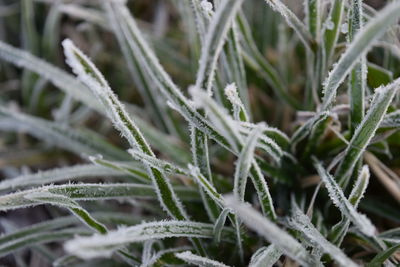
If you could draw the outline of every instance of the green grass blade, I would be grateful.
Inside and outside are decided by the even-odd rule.
[[[249,267],[272,267],[279,259],[282,255],[282,254],[281,250],[276,247],[276,246],[272,244],[267,247],[262,247],[259,249],[252,255],[251,260],[249,264]]]
[[[314,226],[311,222],[308,216],[304,214],[295,203],[292,207],[292,216],[289,221],[289,225],[295,229],[301,232],[310,242],[314,246],[321,250],[325,253],[329,254],[340,266],[348,266],[355,267],[359,266],[346,255],[337,247],[328,241]]]
[[[365,54],[375,41],[383,35],[387,31],[388,27],[395,23],[400,16],[400,2],[393,2],[387,6],[365,25],[359,32],[343,54],[333,69],[329,74],[324,83],[324,96],[321,108],[323,110],[329,109],[335,100],[337,89],[361,57]]]
[[[62,195],[77,201],[105,200],[134,198],[155,199],[157,196],[152,186],[146,185],[117,183],[119,184],[71,184],[47,186],[4,195],[0,196],[0,211],[4,211],[21,208],[39,205],[39,203],[25,198],[26,195],[38,192],[48,192],[53,194]],[[200,198],[196,191],[187,187],[174,187],[180,197],[184,200],[198,201]]]
[[[225,198],[227,207],[231,208],[240,219],[250,228],[255,231],[260,235],[276,246],[277,248],[281,249],[284,254],[288,256],[302,264],[309,266],[314,266],[315,262],[313,262],[312,258],[304,247],[296,240],[290,235],[268,219],[249,206],[236,200],[232,197]]]
[[[189,264],[204,267],[228,267],[228,266],[220,262],[196,255],[189,251],[184,251],[186,252],[175,253],[175,256]]]
[[[278,0],[265,0],[265,1],[271,8],[282,16],[282,17],[286,22],[297,34],[305,46],[307,48],[311,50],[312,44],[313,42],[312,37],[310,33],[307,29],[306,27],[298,18],[282,1]]]
[[[384,117],[391,102],[400,85],[400,79],[397,79],[392,83],[384,87],[376,89],[369,110],[360,125],[359,125],[350,141],[349,145],[345,151],[345,154],[342,161],[337,170],[335,175],[338,182],[341,186],[347,186],[349,179],[355,165],[362,155],[375,133]]]
[[[34,192],[23,195],[28,200],[42,204],[49,204],[57,206],[66,208],[72,212],[76,216],[85,224],[90,228],[102,234],[107,233],[107,228],[103,224],[99,222],[95,219],[84,209],[75,201],[63,195],[54,194],[47,191],[41,192]]]
[[[198,238],[207,238],[209,239],[213,237],[213,225],[209,224],[186,221],[163,221],[161,222],[157,222],[143,223],[135,226],[122,228],[117,230],[111,231],[104,235],[93,235],[89,237],[77,237],[67,242],[64,246],[67,252],[83,259],[90,259],[96,257],[109,257],[118,249],[127,244],[141,242],[154,239],[161,239],[175,237]],[[223,239],[227,239],[231,233],[224,231],[223,234]]]
[[[365,107],[364,100],[365,97],[367,73],[366,58],[362,57],[351,72],[349,79],[350,94],[349,92],[350,100],[350,130],[353,135],[357,127],[361,122],[363,118],[364,114]],[[362,16],[363,18],[362,4],[362,0],[356,0],[352,2],[350,11],[350,21],[348,38],[350,44],[354,39],[354,38],[363,26]]]
[[[364,166],[361,171],[356,181],[348,199],[351,205],[353,205],[356,210],[359,203],[364,195],[368,185],[370,176],[369,170],[367,166]],[[340,245],[347,232],[350,225],[350,220],[346,217],[342,217],[341,221],[337,224],[333,226],[331,231],[329,234],[329,240],[336,245]]]
[[[93,64],[79,49],[75,47],[71,41],[65,40],[63,44],[68,63],[73,69],[80,79],[91,89],[93,94],[97,96],[100,102],[106,107],[109,117],[116,127],[128,141],[132,147],[139,149],[148,155],[154,157],[155,155],[139,129],[131,119],[118,99],[111,89],[102,75]],[[151,177],[161,204],[166,211],[174,218],[177,218],[182,220],[187,218],[186,212],[177,197],[171,185],[162,172],[156,169],[148,167],[150,177]]]
[[[325,21],[324,31],[323,33],[324,37],[325,59],[326,66],[330,66],[335,47],[336,47],[341,28],[343,18],[344,14],[344,10],[345,2],[340,0],[335,0],[329,14],[327,21]]]
[[[242,4],[243,0],[223,0],[218,7],[210,23],[202,48],[198,72],[196,76],[196,87],[200,89],[201,88],[207,91],[211,96],[212,92],[212,87],[218,58],[221,52],[230,27],[235,16],[238,11],[241,4]]]
[[[127,158],[126,152],[125,152],[110,144],[100,136],[93,132],[88,130],[83,131],[83,130],[72,129],[71,127],[52,122],[39,118],[0,107],[0,129],[10,131],[18,131],[22,130],[27,132],[37,138],[44,141],[55,145],[79,155],[85,154],[87,155],[100,154],[112,159],[117,159],[122,160]]]
[[[6,190],[17,189],[37,185],[41,185],[65,181],[69,181],[91,177],[102,176],[108,177],[125,175],[120,172],[101,166],[97,166],[92,164],[83,164],[70,167],[66,167],[53,169],[32,174],[27,174],[4,180],[0,182],[0,190]]]
[[[315,166],[317,170],[329,193],[329,195],[333,203],[338,207],[341,212],[343,217],[347,218],[354,223],[355,226],[363,233],[368,236],[374,236],[376,231],[375,227],[368,218],[364,215],[358,213],[355,208],[344,195],[343,191],[333,178],[323,167],[320,162],[315,161]]]
[[[366,266],[369,267],[376,267],[385,265],[385,261],[389,259],[396,251],[400,249],[400,244],[396,244],[387,249],[388,250],[383,251],[375,256]]]

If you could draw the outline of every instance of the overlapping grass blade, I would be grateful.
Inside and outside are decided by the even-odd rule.
[[[79,220],[76,216],[72,215],[49,220],[25,227],[3,235],[0,238],[0,257],[4,256],[15,251],[31,245],[56,241],[62,239],[72,238],[75,234],[84,235],[88,235],[93,232],[87,229],[76,228],[72,225],[79,224]],[[94,212],[90,215],[95,219],[104,223],[120,224],[131,225],[140,222],[138,219],[123,213],[113,212]]]
[[[231,208],[240,219],[250,228],[255,231],[266,239],[273,244],[282,251],[282,253],[290,257],[300,263],[306,266],[315,266],[316,263],[313,260],[311,256],[307,251],[301,244],[285,231],[280,228],[274,223],[269,220],[252,208],[247,204],[242,203],[232,197],[234,196],[230,196],[225,198],[227,207]]]
[[[314,163],[317,170],[329,193],[329,195],[333,203],[338,207],[342,214],[342,216],[347,218],[352,221],[357,228],[359,230],[363,233],[368,236],[373,236],[376,230],[375,227],[368,218],[364,215],[360,214],[356,211],[354,207],[344,195],[343,191],[330,174],[325,170],[320,162],[314,160]]]
[[[41,204],[49,204],[61,207],[66,208],[72,212],[76,216],[85,224],[92,229],[102,234],[107,233],[107,228],[103,224],[99,222],[95,219],[83,208],[75,201],[63,195],[54,194],[47,191],[43,191],[41,192],[35,192],[29,193],[24,195],[24,198],[28,200],[33,202],[37,202]]]
[[[156,123],[158,125],[166,131],[174,131],[171,119],[168,115],[170,114],[166,111],[167,106],[160,101],[157,97],[157,89],[147,73],[141,67],[137,59],[134,55],[135,49],[132,45],[133,42],[129,40],[131,32],[126,29],[115,16],[115,13],[111,12],[107,12],[112,27],[121,47],[131,75],[145,102],[149,113],[152,114],[152,118]]]
[[[82,164],[70,167],[66,167],[53,169],[32,174],[28,174],[19,176],[12,178],[7,179],[0,182],[0,190],[8,190],[15,189],[37,185],[41,185],[65,181],[68,181],[100,176],[105,177],[120,176],[125,174],[102,166],[98,166],[91,164]]]
[[[218,58],[222,50],[228,31],[237,12],[243,0],[223,0],[218,7],[209,25],[202,48],[198,72],[196,76],[196,81],[195,86],[200,89],[201,88],[207,91],[211,96],[212,92],[212,87]]]
[[[275,11],[280,14],[289,26],[296,32],[300,39],[302,41],[306,48],[311,50],[313,43],[312,37],[310,33],[307,29],[306,27],[298,18],[282,1],[278,0],[265,0],[266,3]]]
[[[364,55],[356,64],[353,70],[351,71],[349,79],[350,113],[350,129],[351,133],[354,133],[357,127],[361,122],[364,115],[365,104],[364,103],[366,87],[367,72],[366,59]],[[348,39],[350,44],[354,39],[354,38],[363,26],[363,17],[362,0],[356,0],[352,2],[350,10],[350,19]]]
[[[368,167],[364,166],[361,171],[356,181],[348,199],[351,205],[353,205],[356,210],[359,203],[364,195],[368,185],[370,175]],[[343,216],[340,222],[333,227],[329,235],[330,241],[336,245],[340,245],[347,232],[350,225],[350,221],[349,218]]]
[[[86,156],[94,154],[100,154],[112,159],[117,159],[121,160],[126,159],[128,155],[123,151],[107,142],[102,137],[91,131],[87,130],[83,131],[84,130],[71,129],[71,127],[42,119],[18,112],[13,111],[4,107],[0,107],[0,129],[8,131],[22,131],[27,132],[37,138],[44,141],[60,147],[79,155],[86,154]]]
[[[3,211],[39,205],[40,203],[25,198],[25,196],[36,192],[47,192],[59,195],[63,195],[77,201],[102,200],[121,199],[134,198],[155,199],[157,196],[152,186],[146,185],[129,183],[129,184],[120,183],[116,184],[102,184],[95,183],[91,184],[70,184],[50,186],[45,186],[0,196],[0,211]],[[198,201],[200,198],[196,190],[186,187],[174,187],[180,197],[184,200]]]
[[[247,180],[251,166],[254,160],[254,154],[257,143],[262,133],[262,125],[258,125],[260,126],[254,128],[249,135],[243,146],[242,150],[239,155],[236,163],[236,167],[234,177],[234,189],[233,191],[236,198],[242,201],[244,201],[245,192]]]
[[[88,235],[93,232],[87,229],[81,228],[74,228],[65,229],[61,230],[44,232],[36,233],[32,233],[31,235],[27,235],[15,240],[6,243],[0,246],[0,256],[4,256],[8,254],[23,248],[39,244],[49,243],[69,239],[73,237],[78,234],[81,235]]]
[[[175,237],[198,238],[213,238],[213,225],[209,224],[186,221],[163,221],[157,222],[145,223],[130,227],[119,228],[118,230],[110,231],[104,235],[100,235],[96,234],[89,237],[77,237],[67,242],[64,247],[65,247],[66,251],[81,258],[86,259],[97,257],[110,257],[114,251],[127,244],[147,241],[153,239],[161,239]],[[231,234],[229,231],[223,231],[223,239],[228,239]]]
[[[118,99],[112,91],[105,79],[89,59],[77,48],[69,40],[65,40],[63,44],[68,62],[78,76],[92,91],[107,110],[109,117],[116,127],[128,141],[132,147],[136,148],[150,156],[155,156],[155,155],[135,123],[131,119]],[[160,202],[163,207],[173,218],[177,218],[182,220],[188,218],[186,212],[175,194],[171,185],[162,172],[154,168],[149,167],[148,170]]]
[[[276,246],[272,244],[267,247],[262,247],[259,249],[252,255],[251,260],[249,264],[249,267],[272,267],[279,259],[282,255],[282,254],[281,250],[276,247]]]
[[[397,79],[392,83],[384,87],[375,89],[375,93],[368,111],[366,115],[356,130],[345,152],[343,159],[336,172],[336,178],[338,182],[342,187],[347,185],[351,174],[355,165],[370,142],[384,117],[391,102],[400,85],[400,79]]]
[[[115,1],[111,3],[107,4],[107,12],[115,12],[117,19],[121,20],[121,23],[125,23],[127,28],[132,32],[132,39],[129,40],[133,43],[132,45],[135,49],[135,56],[137,56],[141,65],[150,75],[165,98],[169,100],[173,107],[184,115],[186,119],[192,122],[198,128],[207,133],[212,138],[224,146],[228,146],[227,141],[211,126],[209,122],[192,107],[192,103],[186,98],[174,83],[170,77],[165,71],[152,51],[139,30],[134,20],[124,5]]]
[[[236,84],[233,83],[226,86],[224,91],[227,98],[230,102],[232,104],[233,110],[233,116],[235,120],[239,121],[248,122],[249,120],[249,116],[244,105],[239,97],[237,89]]]
[[[338,87],[339,87],[351,70],[362,56],[365,54],[375,41],[379,38],[387,31],[388,27],[395,23],[400,16],[400,2],[393,2],[387,6],[365,25],[359,32],[343,54],[328,76],[324,83],[324,96],[321,108],[323,110],[328,110],[334,102]]]
[[[385,265],[385,261],[387,261],[396,251],[400,249],[400,244],[397,244],[392,246],[386,250],[381,252],[374,257],[366,266],[369,267],[376,267]]]
[[[346,266],[357,267],[358,265],[342,252],[343,251],[331,243],[321,234],[319,230],[314,227],[310,220],[308,216],[303,213],[295,203],[292,207],[292,216],[289,220],[289,225],[298,231],[300,231],[312,245],[323,251],[325,253],[329,254],[339,265],[344,267]]]

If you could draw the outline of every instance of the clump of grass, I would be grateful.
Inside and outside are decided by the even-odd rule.
[[[0,18],[4,40],[0,44],[2,86],[0,111],[1,149],[0,213],[0,225],[4,233],[0,238],[0,262],[8,265],[29,266],[35,259],[38,265],[71,266],[159,266],[186,265],[209,266],[395,266],[399,264],[400,184],[398,175],[400,114],[398,97],[400,66],[399,26],[400,2],[394,1],[376,9],[360,0],[345,1],[304,0],[304,6],[296,2],[249,0],[204,0],[118,1],[21,1],[17,4],[4,1]],[[22,48],[10,45],[21,40]],[[15,22],[22,30],[16,35]]]

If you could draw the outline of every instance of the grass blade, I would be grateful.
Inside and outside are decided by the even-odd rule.
[[[58,168],[40,172],[32,174],[23,175],[1,181],[0,184],[0,190],[4,190],[17,189],[30,186],[37,185],[41,185],[65,181],[85,178],[89,177],[104,176],[117,176],[124,175],[119,172],[101,166],[97,166],[92,164],[83,164],[81,165],[77,165],[70,167]]]
[[[387,31],[388,27],[395,23],[400,16],[400,2],[394,2],[388,5],[364,26],[355,37],[353,41],[342,55],[341,57],[333,69],[329,74],[324,84],[324,96],[321,108],[323,110],[329,109],[333,103],[335,99],[337,89],[358,61],[367,51],[378,38],[379,38]]]
[[[356,211],[354,207],[344,195],[343,191],[333,178],[323,167],[320,162],[315,161],[315,166],[317,170],[329,193],[329,195],[333,203],[338,207],[342,214],[342,216],[347,218],[352,221],[357,228],[363,233],[368,236],[374,236],[376,230],[374,226],[365,215],[360,214]]]
[[[251,260],[249,264],[249,267],[272,267],[279,259],[282,255],[282,252],[276,246],[272,244],[267,247],[263,247],[259,249],[252,255]]]
[[[220,262],[215,261],[208,258],[202,257],[194,254],[189,251],[184,251],[186,252],[175,253],[175,256],[189,264],[204,267],[228,267],[228,266]]]
[[[107,233],[107,228],[103,224],[99,222],[95,219],[84,209],[75,201],[63,195],[54,194],[47,191],[40,192],[34,192],[23,195],[28,200],[42,204],[49,204],[57,206],[66,208],[72,212],[76,216],[85,224],[90,228],[102,234]]]
[[[117,159],[122,160],[127,158],[126,153],[105,141],[102,137],[89,130],[81,130],[71,129],[71,127],[52,122],[46,120],[10,110],[0,106],[0,129],[10,131],[25,131],[37,138],[44,141],[55,145],[79,155],[84,154],[88,155],[99,154],[103,155],[112,159]]]
[[[117,184],[71,184],[51,186],[45,186],[38,188],[13,193],[0,196],[0,211],[4,211],[21,208],[29,207],[39,205],[39,203],[25,198],[26,195],[38,192],[48,192],[53,194],[62,195],[77,201],[104,200],[133,198],[155,199],[157,197],[152,186],[137,184],[127,184],[119,183]],[[183,200],[191,200],[198,201],[200,198],[196,191],[187,187],[176,187],[176,191]]]
[[[208,94],[212,95],[212,87],[218,58],[221,52],[228,32],[234,18],[239,9],[240,6],[244,0],[223,0],[218,7],[210,23],[202,48],[198,72],[196,76],[196,87],[206,90]]]
[[[361,171],[356,181],[348,199],[351,205],[353,205],[356,210],[359,203],[362,198],[363,197],[368,185],[370,176],[369,170],[367,166],[364,166]],[[347,232],[350,225],[350,221],[347,217],[343,217],[341,221],[338,224],[334,225],[329,235],[329,239],[336,245],[340,245]]]
[[[313,225],[310,220],[308,216],[303,213],[295,203],[292,207],[292,212],[293,214],[288,224],[305,235],[308,240],[315,246],[319,249],[328,254],[341,266],[345,267],[346,266],[357,267],[358,265],[353,261],[338,248],[327,240],[325,238]]]
[[[347,185],[351,174],[355,165],[365,150],[370,141],[373,137],[380,124],[383,119],[392,100],[400,85],[400,79],[397,79],[392,83],[384,87],[375,89],[375,93],[369,109],[365,117],[356,130],[345,152],[343,159],[336,172],[336,178],[338,182],[342,187]]]
[[[290,235],[286,232],[278,227],[277,225],[266,218],[259,213],[248,205],[240,202],[234,199],[232,195],[229,197],[225,198],[227,207],[231,208],[240,219],[250,228],[255,231],[277,247],[277,248],[281,249],[284,254],[288,256],[302,264],[308,266],[314,266],[315,262],[313,262],[312,258],[304,247]]]
[[[118,99],[112,91],[105,79],[89,59],[77,48],[69,40],[65,40],[63,44],[68,63],[81,80],[91,89],[93,94],[97,96],[100,102],[105,106],[108,111],[108,115],[116,127],[128,141],[131,146],[140,150],[150,156],[155,157],[155,155],[143,136],[141,132],[131,119]],[[183,220],[188,218],[186,212],[177,197],[169,181],[165,178],[164,174],[156,169],[149,167],[148,171],[151,177],[162,207],[168,212],[171,217]]]
[[[111,231],[104,235],[100,235],[96,234],[89,237],[78,237],[65,243],[64,248],[71,254],[79,257],[83,259],[90,259],[96,257],[110,257],[114,251],[127,244],[147,241],[153,239],[161,239],[175,237],[198,238],[213,238],[213,225],[186,221],[162,221],[158,222],[145,223],[130,227],[122,228],[117,230]],[[224,240],[228,237],[228,233],[224,230]]]
[[[284,3],[279,0],[265,0],[266,3],[275,11],[281,15],[286,22],[298,35],[301,41],[302,41],[306,48],[311,49],[313,41],[309,31],[308,31],[306,27],[297,17]]]

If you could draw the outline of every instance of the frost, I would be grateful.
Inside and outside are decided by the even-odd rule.
[[[326,29],[331,30],[333,30],[335,25],[333,21],[329,20],[330,21],[326,21],[325,24]]]
[[[278,249],[275,245],[271,245],[267,247],[263,247],[259,249],[252,255],[251,260],[249,264],[249,267],[272,267],[279,259],[282,255],[282,253],[280,249]]]
[[[330,197],[333,203],[338,207],[342,214],[354,223],[361,232],[368,236],[374,236],[376,230],[375,227],[368,218],[364,215],[357,212],[353,206],[345,196],[343,192],[332,176],[325,170],[319,162],[315,162],[315,165],[318,172],[328,191]]]
[[[200,3],[200,5],[204,12],[209,13],[211,13],[213,10],[213,4],[210,2],[206,0],[202,0]]]
[[[346,34],[348,33],[349,27],[348,23],[343,23],[341,26],[341,33]]]
[[[247,226],[255,231],[260,235],[273,244],[278,248],[281,249],[283,254],[287,255],[296,260],[300,263],[306,266],[315,266],[315,263],[312,258],[307,251],[299,242],[286,232],[280,228],[275,224],[252,208],[250,205],[242,203],[237,200],[232,196],[227,196],[225,199],[226,206],[232,209],[235,213]]]
[[[158,222],[144,223],[135,226],[120,228],[102,235],[97,234],[87,237],[77,237],[65,243],[64,247],[67,252],[83,259],[88,259],[100,257],[110,257],[113,253],[115,251],[125,245],[132,243],[143,242],[155,239],[162,239],[172,237],[185,237],[212,238],[213,236],[212,232],[213,226],[209,224],[185,221],[162,221]]]
[[[181,259],[190,264],[191,264],[199,266],[220,267],[230,267],[220,262],[196,255],[192,253],[189,251],[184,251],[186,252],[176,253],[175,256]]]
[[[293,215],[289,221],[289,225],[295,229],[303,233],[310,243],[318,249],[319,249],[330,255],[340,266],[356,267],[360,266],[354,262],[337,247],[332,244],[328,241],[323,236],[312,224],[308,217],[299,209],[295,203],[292,206],[292,211]]]

